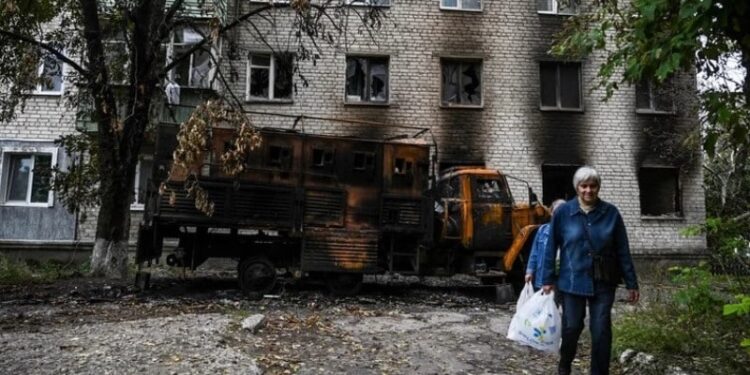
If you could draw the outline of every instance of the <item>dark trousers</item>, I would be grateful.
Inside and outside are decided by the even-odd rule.
[[[559,369],[561,374],[570,373],[571,365],[576,354],[578,340],[583,329],[587,303],[589,308],[589,323],[592,342],[591,347],[591,358],[590,375],[609,375],[609,365],[611,353],[612,334],[611,311],[615,296],[615,287],[608,285],[595,285],[595,296],[582,296],[561,292],[563,309],[562,320],[563,325]]]

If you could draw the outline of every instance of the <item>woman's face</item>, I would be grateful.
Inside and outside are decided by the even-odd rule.
[[[579,183],[576,189],[578,196],[584,204],[588,205],[592,205],[596,203],[598,199],[599,185],[595,181],[591,180],[587,180]]]

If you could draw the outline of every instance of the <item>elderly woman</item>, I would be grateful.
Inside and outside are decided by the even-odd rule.
[[[598,198],[601,182],[600,176],[595,169],[585,166],[578,169],[574,175],[573,182],[577,196],[560,207],[551,220],[549,241],[544,252],[541,279],[544,292],[548,293],[554,288],[553,283],[557,278],[557,289],[562,296],[563,320],[562,339],[558,374],[570,374],[572,362],[575,356],[579,337],[583,329],[587,303],[590,315],[591,349],[591,359],[590,374],[596,375],[609,373],[612,334],[611,313],[617,286],[623,278],[629,294],[629,301],[635,303],[639,298],[637,277],[630,253],[628,240],[623,220],[617,208]],[[555,278],[555,252],[560,249],[560,274]]]

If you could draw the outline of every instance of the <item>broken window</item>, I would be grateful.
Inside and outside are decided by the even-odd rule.
[[[551,14],[570,15],[577,14],[580,0],[537,0],[537,9],[539,13]]]
[[[37,84],[36,93],[43,94],[59,94],[63,92],[63,87],[64,81],[63,77],[64,69],[64,64],[58,57],[49,51],[43,49],[41,52],[42,57],[38,69],[38,75],[41,81]],[[62,45],[57,44],[51,44],[57,51],[63,51]]]
[[[178,60],[176,66],[167,74],[170,81],[182,87],[207,88],[210,86],[210,74],[213,64],[211,57],[211,53],[208,49],[201,48],[193,52],[186,56],[187,52],[204,39],[202,34],[189,26],[172,32],[170,43],[166,46],[167,50],[167,64],[171,64],[173,61]]]
[[[246,88],[246,98],[249,100],[291,99],[293,87],[293,73],[294,59],[293,54],[287,53],[283,54],[250,54],[248,61],[248,76]]]
[[[503,203],[509,203],[510,201],[509,196],[499,180],[495,179],[476,178],[474,182],[474,201],[485,202],[496,202],[500,201]]]
[[[540,63],[540,105],[542,110],[582,110],[581,83],[581,64],[574,62],[552,62],[546,61]]]
[[[573,186],[573,177],[580,165],[551,165],[547,164],[542,166],[542,186],[543,204],[549,207],[554,200],[559,199],[569,200],[576,196],[576,192]]]
[[[679,169],[672,167],[641,167],[638,175],[640,192],[641,214],[645,216],[655,216],[666,215],[677,216],[682,215],[679,185]]]
[[[413,162],[402,158],[396,158],[394,164],[394,174],[405,175],[411,175],[413,172]]]
[[[653,112],[670,113],[674,111],[674,102],[673,104],[674,93],[671,81],[665,82],[661,85],[658,85],[652,81],[648,80],[643,80],[636,85],[636,110],[639,112]]]
[[[461,106],[482,106],[481,90],[482,91],[481,83],[482,61],[450,60],[442,60],[442,101],[443,105],[448,106],[460,105]]]
[[[346,74],[347,79],[346,84],[346,102],[375,102],[384,103],[388,101],[389,61],[387,57],[350,57],[346,59],[347,63]]]
[[[291,169],[292,155],[292,148],[285,146],[269,146],[268,160],[267,165],[284,169]]]
[[[467,10],[481,10],[481,0],[441,0],[440,5],[442,9]]]

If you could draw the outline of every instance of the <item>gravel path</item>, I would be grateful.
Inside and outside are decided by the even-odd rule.
[[[511,342],[504,337],[513,312],[512,305],[498,305],[450,289],[428,286],[367,286],[361,296],[349,298],[332,298],[322,291],[288,288],[277,297],[248,302],[227,280],[194,279],[187,282],[176,280],[163,281],[152,291],[137,294],[127,286],[75,281],[54,286],[0,290],[0,369],[9,374],[431,374],[551,374],[556,368],[556,358]],[[265,324],[255,333],[242,329],[240,321],[253,314],[265,315]]]

